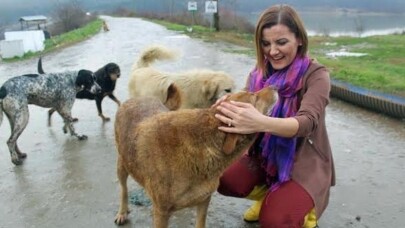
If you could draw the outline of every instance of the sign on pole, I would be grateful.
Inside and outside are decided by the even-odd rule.
[[[188,4],[188,11],[197,11],[197,2],[193,1],[189,1]]]
[[[205,4],[205,13],[217,13],[217,1],[206,1]]]

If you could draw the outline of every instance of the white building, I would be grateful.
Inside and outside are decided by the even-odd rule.
[[[44,30],[40,30],[46,27],[45,26],[47,18],[41,15],[39,16],[30,16],[22,17],[19,19],[21,26],[22,31],[9,31],[4,33],[5,39],[0,41],[0,55],[4,58],[22,57],[26,53],[30,51],[33,52],[43,51],[45,47],[44,43],[45,39]],[[43,23],[43,28],[40,27]]]

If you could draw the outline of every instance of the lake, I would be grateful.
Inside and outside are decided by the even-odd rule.
[[[302,18],[307,29],[308,35],[318,35],[341,36],[345,35],[352,36],[362,36],[383,35],[397,33],[405,33],[405,14],[372,13],[358,12],[354,12],[339,10],[327,11],[329,12],[321,11],[299,11],[299,13]],[[259,17],[259,13],[250,13],[252,14],[245,15],[254,25]]]

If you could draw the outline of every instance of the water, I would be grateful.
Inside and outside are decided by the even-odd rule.
[[[361,36],[384,35],[397,33],[404,34],[405,32],[405,13],[401,14],[376,13],[356,12],[350,12],[336,10],[332,11],[298,11],[303,20],[308,33],[311,36],[316,35],[343,36]],[[255,24],[261,12],[256,12],[245,16],[253,23]]]

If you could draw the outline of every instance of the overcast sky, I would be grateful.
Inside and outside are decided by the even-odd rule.
[[[387,11],[399,13],[405,13],[405,0],[318,0],[287,0],[279,1],[257,0],[219,0],[222,5],[232,6],[236,10],[260,11],[271,4],[280,3],[286,3],[298,8],[332,7],[333,8],[346,8],[370,11]],[[62,2],[72,2],[72,0],[0,0],[0,25],[12,21],[16,21],[19,17],[28,15],[49,14],[51,9]],[[112,10],[118,7],[135,7],[138,9],[145,8],[152,9],[161,8],[166,9],[172,6],[176,8],[186,8],[188,0],[75,0],[78,2],[87,10],[108,9]],[[202,5],[206,0],[193,0]]]

